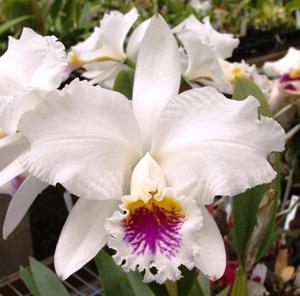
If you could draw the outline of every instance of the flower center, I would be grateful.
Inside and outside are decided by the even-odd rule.
[[[124,236],[123,240],[131,245],[135,254],[139,255],[149,251],[154,255],[159,251],[169,259],[176,256],[181,246],[181,238],[180,231],[185,219],[185,213],[180,203],[173,198],[166,195],[162,200],[158,200],[153,197],[145,203],[144,201],[140,199],[134,202],[128,202],[125,207],[128,211],[128,215],[123,219],[122,224],[124,231]]]

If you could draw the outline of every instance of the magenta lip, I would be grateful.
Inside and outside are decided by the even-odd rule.
[[[124,219],[122,224],[125,234],[123,240],[133,247],[133,253],[138,255],[143,254],[143,255],[148,251],[150,251],[152,255],[156,255],[158,250],[168,258],[175,257],[180,249],[182,240],[179,232],[184,221],[184,216],[174,209],[169,211],[154,204],[151,209],[144,207],[140,207],[135,210],[125,219]]]

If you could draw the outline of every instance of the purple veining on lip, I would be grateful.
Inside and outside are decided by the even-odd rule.
[[[179,232],[184,221],[184,215],[179,212],[175,209],[167,210],[158,206],[153,204],[151,208],[145,207],[140,207],[134,210],[127,218],[123,220],[123,227],[125,234],[123,239],[133,247],[133,253],[138,255],[143,254],[149,250],[153,256],[156,254],[158,250],[168,258],[175,257],[180,249],[182,239]]]
[[[13,193],[15,193],[19,188],[22,184],[25,179],[26,178],[22,176],[19,176],[15,177],[15,178],[11,180],[11,186],[13,190]]]
[[[292,91],[296,91],[297,90],[292,84],[288,84],[284,86],[284,89],[287,90]]]

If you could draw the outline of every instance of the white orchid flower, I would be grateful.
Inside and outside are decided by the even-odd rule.
[[[232,93],[232,85],[225,76],[222,70],[221,64],[219,59],[213,49],[206,44],[204,44],[202,40],[195,32],[187,30],[182,30],[176,34],[180,40],[184,48],[181,51],[182,77],[193,87],[199,87],[202,85],[207,85],[212,86],[216,88],[222,92],[230,94]]]
[[[3,131],[3,136],[0,140],[0,151],[1,155],[0,166],[1,171],[0,174],[0,191],[14,195],[9,207],[8,213],[4,225],[4,238],[18,225],[29,207],[25,205],[30,204],[39,192],[43,190],[47,185],[36,178],[27,174],[19,162],[20,156],[29,148],[29,144],[25,137],[17,130],[17,125],[22,115],[28,111],[35,108],[43,98],[44,93],[58,87],[63,79],[66,66],[66,57],[63,44],[57,41],[56,37],[52,36],[43,37],[28,28],[24,28],[19,40],[10,37],[7,50],[0,58],[0,126]],[[25,178],[24,182],[20,183],[20,181]]]
[[[233,51],[239,44],[239,39],[234,38],[232,34],[224,33],[217,32],[211,25],[209,17],[205,17],[201,23],[194,15],[191,15],[173,29],[174,33],[178,34],[182,33],[186,31],[191,32],[198,38],[202,41],[202,43],[208,46],[213,49],[218,58],[226,59],[232,56]]]
[[[299,70],[294,70],[287,74],[282,75],[281,77],[277,79],[272,81],[272,85],[270,94],[268,102],[271,109],[274,113],[279,111],[289,104],[295,105],[299,112],[300,109],[300,74]],[[290,114],[288,114],[284,117],[290,117]]]
[[[160,16],[154,16],[141,44],[136,67],[132,103],[119,93],[76,80],[62,90],[49,93],[46,99],[36,109],[24,114],[18,126],[30,141],[31,150],[22,157],[22,164],[32,174],[50,184],[60,183],[80,198],[71,212],[62,231],[55,253],[55,265],[57,273],[64,279],[80,268],[95,256],[106,243],[117,252],[113,259],[125,269],[145,271],[145,281],[155,281],[161,283],[168,279],[174,281],[181,277],[179,266],[183,264],[189,268],[197,267],[211,279],[217,279],[223,274],[226,262],[223,239],[214,221],[204,206],[212,202],[215,195],[235,195],[253,186],[271,181],[277,175],[265,158],[272,151],[282,151],[284,147],[284,131],[273,119],[257,116],[258,101],[252,97],[239,101],[230,100],[211,87],[192,89],[178,95],[181,76],[179,52],[176,41],[167,25]]]
[[[233,62],[233,63],[223,60],[219,60],[224,75],[228,81],[232,84],[234,84],[235,79],[238,78],[243,77],[243,76],[248,78],[252,80],[259,86],[263,93],[267,96],[270,94],[271,88],[271,83],[267,77],[267,76],[258,73],[258,71],[255,65],[250,65],[245,62],[246,61],[238,62]]]
[[[264,72],[270,77],[277,77],[288,73],[295,69],[300,68],[300,50],[297,49],[293,47],[290,47],[285,56],[282,58],[272,62],[266,62],[263,67]]]
[[[104,15],[99,27],[96,27],[90,37],[83,41],[72,47],[72,51],[69,55],[69,62],[72,67],[83,66],[86,70],[83,75],[85,78],[91,79],[92,83],[98,83],[108,88],[112,88],[114,80],[119,72],[124,69],[128,69],[128,66],[124,63],[128,60],[135,62],[136,60],[138,49],[147,28],[149,24],[149,20],[145,21],[138,26],[129,37],[125,52],[124,50],[126,38],[130,29],[139,16],[136,8],[132,8],[127,14],[123,14],[117,11],[113,11]]]
[[[208,17],[204,18],[203,22],[200,22],[193,14],[173,29],[173,31],[181,42],[184,48],[181,55],[183,68],[182,74],[185,79],[192,87],[199,87],[199,85],[209,85],[215,87],[223,93],[232,94],[232,87],[230,83],[223,73],[221,65],[221,61],[232,56],[232,51],[239,45],[239,40],[234,38],[232,34],[221,33],[217,32],[211,25]]]

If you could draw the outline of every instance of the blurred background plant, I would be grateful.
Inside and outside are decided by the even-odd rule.
[[[209,15],[216,28],[222,31],[226,31],[237,34],[245,34],[249,29],[264,30],[292,28],[296,28],[297,24],[297,10],[300,9],[300,0],[289,1],[277,0],[234,0],[224,1],[216,0],[208,1],[192,0],[188,1],[184,0],[159,0],[155,1],[145,0],[126,1],[108,0],[93,0],[89,1],[81,0],[2,0],[0,4],[0,53],[4,52],[6,45],[7,36],[12,35],[17,37],[20,33],[22,27],[29,26],[44,35],[54,34],[64,43],[67,48],[85,38],[99,22],[105,11],[113,10],[127,11],[133,6],[137,7],[142,17],[140,21],[147,18],[157,11],[163,15],[169,24],[176,25],[192,13],[200,19],[207,15]]]

